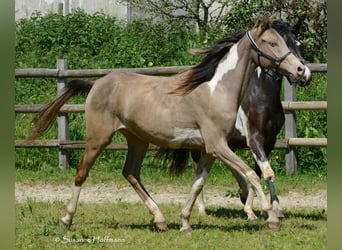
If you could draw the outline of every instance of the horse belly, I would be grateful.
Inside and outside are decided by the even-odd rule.
[[[182,148],[197,149],[203,147],[204,143],[200,130],[196,129],[188,128],[169,128],[153,127],[156,129],[151,129],[152,127],[137,126],[137,124],[125,123],[124,125],[124,129],[130,131],[130,133],[135,134],[139,138],[144,141],[155,145],[160,147],[177,148]]]
[[[195,148],[200,147],[204,145],[204,141],[201,133],[199,129],[191,128],[179,128],[175,127],[173,131],[173,137],[170,141],[168,145],[171,148],[179,148],[183,147],[188,148]]]

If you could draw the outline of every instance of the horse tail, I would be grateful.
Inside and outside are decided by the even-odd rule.
[[[177,149],[163,148],[159,148],[157,151],[155,158],[163,163],[163,166],[168,168],[170,173],[170,175],[174,175],[178,176],[184,173],[188,164],[189,159],[190,155],[190,150],[188,149]]]
[[[94,83],[90,81],[77,80],[69,81],[63,89],[63,93],[53,101],[42,108],[32,120],[31,124],[30,139],[34,139],[38,137],[48,130],[52,124],[53,120],[57,115],[62,106],[72,97],[80,93],[88,94]]]

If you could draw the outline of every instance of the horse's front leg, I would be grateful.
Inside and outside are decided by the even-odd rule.
[[[210,144],[215,146],[211,148],[208,147],[207,152],[211,150],[212,154],[218,157],[221,161],[225,163],[227,167],[242,174],[242,175],[246,176],[252,187],[257,194],[261,201],[262,209],[268,213],[268,218],[267,220],[269,228],[273,230],[279,230],[280,228],[279,220],[272,208],[271,204],[268,202],[260,184],[260,179],[255,172],[238,157],[228,146],[226,140],[221,140],[221,142],[217,142],[220,140],[212,140],[216,143]]]
[[[259,177],[263,176],[268,186],[270,193],[270,201],[273,208],[278,217],[284,217],[283,212],[279,205],[279,200],[277,196],[274,183],[275,175],[273,170],[269,162],[267,157],[273,148],[275,143],[276,138],[274,136],[274,142],[269,144],[268,149],[265,144],[264,136],[260,132],[251,128],[251,135],[249,139],[249,146],[252,152],[252,154],[256,162],[255,168],[255,172],[257,173]]]
[[[201,156],[200,160],[198,162],[192,187],[188,201],[187,201],[185,206],[182,210],[181,215],[181,222],[182,224],[181,231],[186,232],[191,232],[191,227],[189,221],[192,209],[196,200],[198,196],[201,192],[204,185],[206,179],[214,162],[215,158],[211,156],[204,153]]]

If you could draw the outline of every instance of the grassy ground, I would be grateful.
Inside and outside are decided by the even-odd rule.
[[[281,222],[281,232],[272,232],[266,227],[265,216],[257,210],[256,213],[260,220],[252,223],[246,221],[246,217],[241,207],[222,207],[212,206],[207,208],[209,217],[201,217],[195,208],[190,221],[194,229],[190,237],[179,232],[180,226],[179,214],[183,204],[160,204],[161,209],[165,216],[170,230],[163,233],[157,232],[152,222],[152,218],[142,203],[114,203],[92,204],[80,203],[72,226],[69,230],[60,226],[58,222],[65,212],[65,204],[61,202],[46,203],[29,200],[25,203],[16,205],[16,249],[158,249],[326,249],[327,241],[327,214],[325,210],[303,209],[292,209],[286,213],[287,218]],[[279,195],[285,195],[291,190],[299,190],[305,193],[310,193],[316,190],[327,188],[326,174],[316,173],[291,176],[277,175],[276,186]],[[37,171],[17,169],[17,182],[29,183],[33,185],[40,182],[52,184],[72,184],[76,169],[62,171],[56,167],[47,166]],[[171,177],[160,169],[148,168],[142,168],[142,179],[145,184],[154,183],[160,185],[167,184],[190,185],[192,178],[191,168],[182,177]],[[94,166],[87,181],[87,185],[112,181],[126,184],[126,180],[121,175],[121,169],[108,169],[102,166]],[[208,177],[206,185],[223,185],[227,187],[227,193],[231,194],[237,192],[237,186],[236,181],[232,179],[230,172],[226,170],[224,166],[217,164]],[[262,181],[265,192],[267,186]]]
[[[327,189],[327,176],[326,172],[321,172],[317,171],[311,173],[299,174],[292,176],[287,176],[283,174],[276,174],[276,186],[278,194],[286,194],[291,190],[299,190],[302,192],[311,192],[322,189]],[[72,168],[62,171],[57,166],[45,166],[35,171],[28,169],[16,169],[16,181],[31,184],[42,182],[52,184],[63,184],[70,185],[73,183],[76,169]],[[141,170],[141,178],[144,184],[149,184],[151,183],[160,185],[167,184],[185,185],[189,186],[192,181],[192,171],[189,167],[182,176],[171,176],[165,171],[159,168],[143,166]],[[95,164],[95,165],[91,170],[88,178],[86,181],[87,185],[110,182],[114,181],[115,183],[122,184],[127,184],[127,182],[121,174],[121,168],[112,168]],[[232,174],[226,168],[226,167],[218,162],[216,162],[209,175],[205,185],[226,186],[228,190],[233,190],[238,188],[236,180],[232,178]],[[261,181],[265,191],[267,190],[265,182]]]
[[[246,221],[241,207],[232,208],[208,207],[208,217],[201,217],[195,210],[191,219],[193,230],[191,235],[182,234],[179,230],[180,226],[179,213],[181,209],[180,205],[164,204],[160,206],[168,222],[169,231],[161,233],[156,231],[152,222],[152,218],[147,212],[142,203],[132,203],[79,204],[78,213],[74,220],[72,228],[67,229],[60,226],[58,222],[59,218],[64,215],[65,205],[59,202],[49,203],[41,203],[30,201],[24,204],[16,204],[16,249],[138,249],[320,249],[326,249],[327,241],[327,216],[325,211],[321,211],[305,209],[295,209],[288,213],[288,218],[282,221],[282,231],[274,232],[266,228],[265,219],[262,214],[260,220],[253,223]]]

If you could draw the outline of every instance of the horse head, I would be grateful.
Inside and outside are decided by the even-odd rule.
[[[308,81],[312,74],[306,72],[309,68],[303,64],[302,59],[298,57],[295,53],[291,51],[282,37],[272,26],[273,20],[275,18],[265,15],[257,20],[252,30],[246,32],[247,37],[254,51],[252,54],[252,58],[255,63],[262,68],[268,70],[273,70],[280,74],[285,76],[292,82]]]
[[[294,55],[298,57],[303,64],[304,64],[304,60],[301,53],[302,49],[301,50],[302,45],[300,41],[299,41],[297,37],[299,33],[299,28],[300,30],[298,23],[293,27],[292,27],[287,23],[279,20],[275,20],[277,21],[272,22],[272,28],[276,29],[276,30],[283,38],[289,49]],[[310,84],[312,78],[310,69],[305,65],[305,71],[304,76],[301,80],[297,82],[293,82],[289,79],[288,79],[290,83],[296,83],[300,86],[306,86]]]

